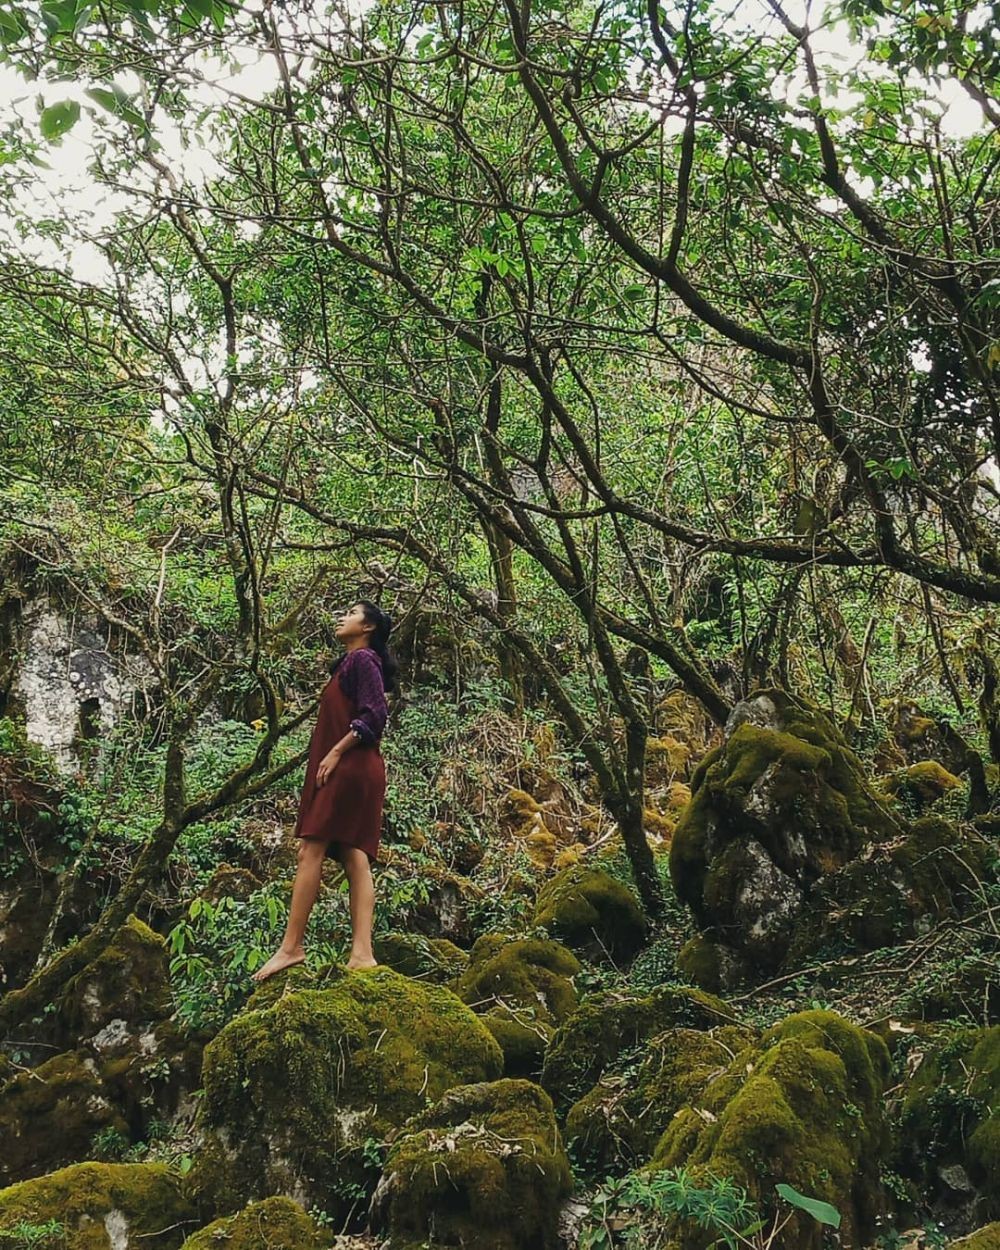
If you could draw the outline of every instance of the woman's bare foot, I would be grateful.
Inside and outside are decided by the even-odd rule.
[[[371,956],[360,956],[352,954],[345,967],[349,970],[355,970],[366,969],[378,966],[377,961]]]
[[[287,968],[305,962],[305,951],[301,948],[288,952],[281,948],[259,969],[251,975],[251,979],[258,983],[262,982],[275,973]]]

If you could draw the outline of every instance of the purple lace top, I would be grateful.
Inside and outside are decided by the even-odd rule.
[[[385,697],[381,657],[372,648],[362,647],[347,653],[336,666],[335,673],[340,679],[341,689],[355,705],[357,715],[351,722],[351,727],[356,733],[363,745],[376,745],[381,738],[388,716],[388,709]]]

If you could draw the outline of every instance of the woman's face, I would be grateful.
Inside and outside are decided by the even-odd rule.
[[[335,635],[341,642],[345,642],[370,635],[374,628],[365,619],[363,606],[356,604],[339,617],[335,631]]]

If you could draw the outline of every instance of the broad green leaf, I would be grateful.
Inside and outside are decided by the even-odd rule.
[[[819,1222],[839,1229],[842,1217],[835,1207],[826,1202],[803,1195],[789,1185],[780,1182],[775,1187],[780,1196],[792,1206],[802,1210],[813,1216]]]

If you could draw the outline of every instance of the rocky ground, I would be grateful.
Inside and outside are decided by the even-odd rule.
[[[621,843],[540,769],[509,792],[494,815],[498,833],[534,870],[510,874],[505,888],[521,902],[495,924],[475,876],[486,852],[455,838],[448,859],[415,890],[409,928],[378,934],[378,969],[357,973],[319,957],[198,1016],[181,987],[177,934],[205,917],[234,916],[292,871],[287,831],[244,840],[193,899],[154,898],[122,927],[111,947],[5,1048],[0,1064],[0,1245],[121,1250],[465,1247],[469,1250],[583,1250],[619,1246],[699,1250],[708,1246],[1000,1248],[1000,1149],[1000,900],[997,815],[963,813],[964,777],[933,758],[933,722],[890,730],[881,771],[865,764],[821,711],[773,689],[739,703],[723,733],[712,736],[681,697],[666,701],[650,749],[650,836],[668,895],[666,915],[648,924],[635,900]],[[65,861],[58,780],[8,743],[2,755],[5,873],[0,889],[0,953],[8,989],[26,980],[42,947],[88,922],[106,887],[103,863],[54,905]],[[775,1186],[786,1185],[808,1201],[779,1199]]]

